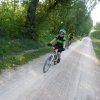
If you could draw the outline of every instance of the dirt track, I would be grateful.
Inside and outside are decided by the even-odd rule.
[[[88,38],[84,38],[82,41],[78,41],[75,43],[73,43],[71,47],[67,50],[62,53],[62,58],[61,63],[51,67],[49,71],[45,74],[42,72],[43,66],[44,63],[49,54],[47,54],[39,58],[29,62],[29,63],[24,65],[20,67],[18,67],[14,70],[5,70],[0,76],[0,100],[100,100],[100,67],[98,66],[98,62],[97,60],[92,46],[91,39],[87,37]]]

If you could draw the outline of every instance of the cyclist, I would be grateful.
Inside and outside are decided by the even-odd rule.
[[[54,51],[56,49],[57,51],[58,60],[57,60],[57,63],[59,63],[61,58],[61,52],[65,50],[65,46],[66,46],[66,38],[65,38],[66,30],[65,29],[62,29],[59,31],[59,35],[55,38],[48,45],[50,46],[50,45],[53,45],[53,47],[52,47],[52,51]],[[54,44],[54,45],[53,44]]]
[[[70,46],[74,37],[74,33],[70,33],[68,36],[67,49],[69,46],[69,44]]]

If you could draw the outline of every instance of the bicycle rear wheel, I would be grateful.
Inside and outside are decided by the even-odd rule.
[[[43,68],[43,73],[46,73],[49,69],[51,66],[53,58],[52,54],[45,62]]]
[[[69,39],[66,46],[67,50],[68,49],[71,43],[71,41]]]

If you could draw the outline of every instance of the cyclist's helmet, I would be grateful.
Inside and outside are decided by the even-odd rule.
[[[64,29],[60,29],[59,33],[60,32],[64,32],[62,33],[66,34],[66,30]]]

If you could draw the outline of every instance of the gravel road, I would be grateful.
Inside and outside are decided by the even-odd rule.
[[[21,66],[16,67],[16,69],[10,69],[4,70],[0,76],[0,100],[100,100],[100,67],[96,58],[96,56],[94,52],[91,40],[88,36],[81,41],[78,41],[74,43],[67,49],[62,53],[61,62],[58,64],[54,66],[52,66],[48,72],[44,74],[43,71],[43,65],[45,61],[49,54],[42,56],[41,57]]]

